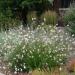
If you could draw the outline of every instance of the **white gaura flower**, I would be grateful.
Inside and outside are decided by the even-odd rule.
[[[14,74],[17,74],[17,71],[15,71]]]
[[[35,18],[32,18],[32,22],[34,19]]]
[[[63,69],[60,67],[59,70],[60,71]]]
[[[46,18],[44,18],[44,22],[46,22]]]
[[[55,32],[55,30],[53,29],[51,29],[51,32]]]
[[[68,27],[71,25],[67,24],[67,28]]]
[[[26,69],[26,66],[24,64],[24,69]]]
[[[10,49],[13,47],[11,45],[7,45],[7,48]]]

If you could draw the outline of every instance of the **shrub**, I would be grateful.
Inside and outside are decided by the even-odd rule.
[[[68,12],[67,13],[64,17],[64,19],[65,23],[69,25],[67,28],[67,29],[71,34],[75,34],[75,13],[74,15],[75,11],[74,9],[72,9]]]
[[[70,25],[66,27],[67,31],[69,31],[70,34],[74,36],[75,36],[75,22],[69,22],[68,25]]]
[[[0,23],[0,28],[1,32],[3,30],[9,30],[10,28],[14,28],[19,26],[21,24],[20,21],[21,20],[19,20],[15,18],[16,19],[9,18],[3,17],[5,18],[1,18]]]
[[[65,23],[74,22],[75,20],[75,16],[74,12],[75,14],[75,10],[71,8],[71,9],[68,10],[64,16],[64,19]]]
[[[45,22],[45,24],[49,25],[50,24],[55,25],[57,22],[57,16],[56,12],[52,11],[48,11],[50,10],[46,11],[46,12],[42,14],[41,19],[41,20]]]
[[[67,25],[69,25],[67,28],[67,29],[71,34],[75,34],[75,13],[74,15],[75,11],[75,8],[74,10],[75,5],[74,7],[71,6],[67,12],[65,14],[63,18],[64,19],[64,23]]]
[[[27,24],[31,27],[35,28],[37,24],[38,19],[37,16],[37,12],[36,11],[32,11],[28,13],[27,16]]]
[[[9,59],[11,66],[11,68],[13,71],[22,72],[20,71],[25,72],[28,70],[26,69],[33,70],[40,68],[38,69],[42,70],[46,70],[44,69],[48,70],[52,70],[50,69],[58,66],[60,66],[60,64],[65,62],[66,57],[66,53],[65,50],[63,51],[58,50],[58,52],[55,48],[55,44],[54,46],[48,43],[48,44],[43,43],[45,42],[36,41],[32,43],[30,43],[24,44],[24,43],[20,45],[17,46],[14,51],[10,53]]]
[[[9,30],[9,28],[11,28],[18,27],[20,24],[20,20],[12,16],[14,15],[11,13],[11,10],[8,10],[5,14],[2,12],[0,12],[0,30]]]
[[[5,35],[8,36],[4,39],[4,41],[5,39],[4,44],[1,50],[2,50],[2,53],[5,49],[5,53],[4,57],[6,61],[7,60],[11,69],[11,70],[16,71],[21,71],[25,72],[29,70],[33,70],[38,69],[45,70],[43,69],[50,70],[52,68],[54,68],[58,66],[58,67],[64,64],[66,60],[67,57],[68,59],[68,53],[70,53],[72,49],[72,41],[74,41],[74,39],[70,39],[72,38],[67,34],[69,33],[65,33],[64,30],[60,29],[55,28],[57,27],[53,27],[46,25],[48,26],[41,26],[43,25],[39,26],[34,30],[29,29],[29,28],[25,30],[22,30],[20,26],[20,29],[12,30]]]

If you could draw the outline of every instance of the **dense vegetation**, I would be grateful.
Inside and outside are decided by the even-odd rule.
[[[67,30],[70,31],[71,34],[75,34],[75,10],[71,8],[69,12],[68,10],[64,15],[63,17],[59,16],[60,17],[59,19],[57,14],[55,11],[51,10],[53,5],[53,0],[3,0],[1,1],[0,2],[0,38],[0,59],[2,66],[3,64],[2,69],[5,65],[6,70],[7,68],[10,70],[15,73],[21,72],[36,71],[34,70],[45,71],[49,72],[53,69],[54,69],[58,68],[61,72],[62,69],[62,66],[66,65],[67,62],[69,58],[74,56],[75,54],[73,51],[73,45],[75,44],[74,40],[75,41],[74,35],[70,36],[68,32],[66,32],[66,28],[67,26]],[[58,27],[54,26],[57,24],[58,19],[61,20],[62,17],[65,27]],[[28,26],[26,27],[24,29],[24,26]],[[72,69],[74,70],[74,65]],[[36,75],[35,73],[34,75]],[[19,25],[21,26],[18,26]]]
[[[66,13],[65,13],[63,18],[65,25],[67,24],[68,25],[67,29],[71,34],[75,35],[75,3],[73,3],[69,8],[68,12],[67,10]]]
[[[53,0],[0,0],[0,15],[1,13],[0,18],[1,19],[0,24],[2,24],[2,27],[8,27],[4,25],[9,23],[5,23],[8,22],[10,23],[9,18],[12,19],[15,19],[16,17],[16,20],[19,20],[23,22],[23,24],[26,24],[27,20],[27,16],[28,12],[36,10],[34,11],[37,11],[36,15],[37,13],[37,16],[41,16],[39,15],[46,10],[51,9]],[[12,21],[14,20],[10,20]]]

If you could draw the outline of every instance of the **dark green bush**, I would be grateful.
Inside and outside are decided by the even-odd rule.
[[[10,12],[12,11],[10,10],[8,11],[4,14],[1,12],[0,13],[0,30],[9,30],[9,28],[13,28],[19,26],[20,24],[20,20],[12,16],[14,15]]]
[[[41,13],[48,9],[50,9],[52,6],[53,0],[1,0],[0,3],[0,12],[5,16],[3,17],[7,18],[6,21],[8,19],[9,20],[7,17],[7,13],[5,13],[9,11],[10,8],[10,17],[9,15],[10,18],[15,17],[19,17],[20,20],[23,21],[24,26],[26,23],[27,25],[27,17],[26,17],[28,13],[28,12],[33,11],[37,11],[37,14],[38,16],[42,14]],[[4,18],[3,20],[5,20]],[[1,19],[2,19],[2,18],[1,17]],[[4,24],[2,26],[5,24],[1,23]],[[8,25],[7,24],[7,26],[8,26]]]
[[[57,13],[53,11],[48,11],[50,10],[46,11],[46,12],[42,14],[41,19],[45,21],[43,22],[48,25],[51,25],[49,24],[54,25],[57,23]]]

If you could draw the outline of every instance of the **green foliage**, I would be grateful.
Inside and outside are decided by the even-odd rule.
[[[35,29],[36,28],[38,23],[37,12],[35,11],[30,11],[32,12],[28,12],[27,17],[27,22],[28,26],[32,28],[33,29]]]
[[[12,18],[9,16],[13,15],[11,13],[9,14],[6,13],[7,15],[2,14],[4,13],[0,13],[0,30],[9,30],[9,28],[13,28],[19,26],[20,24],[20,20],[16,18]]]
[[[9,24],[6,22],[10,22],[9,23],[11,22],[8,20],[13,19],[13,17],[16,18],[14,17],[19,17],[19,19],[23,20],[25,22],[27,14],[26,13],[30,11],[34,11],[32,10],[37,11],[38,11],[37,14],[40,15],[43,11],[47,9],[51,6],[52,6],[52,4],[53,0],[1,0],[0,3],[0,15],[1,13],[0,18],[1,22],[0,20],[0,25],[3,29],[4,26],[4,30],[6,28],[7,29],[8,27],[9,29]],[[13,26],[11,23],[12,26],[10,26],[11,27],[13,27]],[[20,21],[17,19],[16,19],[16,20]],[[16,14],[17,12],[17,16]],[[14,27],[15,25],[16,25],[15,23]],[[41,7],[41,8],[40,9],[40,7]],[[10,18],[11,19],[9,19],[9,18]]]
[[[74,36],[75,36],[75,22],[69,22],[67,28],[66,26],[67,32],[68,30],[70,34]]]
[[[52,11],[46,11],[41,17],[42,21],[44,19],[45,24],[49,25],[50,24],[55,25],[57,22],[57,16],[56,12]]]
[[[64,16],[64,20],[66,23],[73,22],[75,21],[75,13],[74,15],[75,11],[74,9],[70,9],[69,12],[68,10]]]
[[[12,8],[13,10],[12,5],[13,1],[11,0],[6,0],[8,1],[4,0],[3,1],[1,0],[0,3],[0,31],[3,30],[9,30],[9,28],[13,28],[18,26],[19,24],[20,26],[20,20],[16,18],[16,16],[14,14]]]
[[[8,62],[8,66],[10,66],[10,69],[13,71],[21,71],[25,72],[29,70],[41,69],[42,70],[49,70],[49,72],[51,68],[53,68],[61,66],[65,63],[66,57],[67,59],[68,54],[73,54],[71,53],[70,53],[73,48],[72,47],[73,44],[71,43],[75,40],[68,35],[68,33],[66,33],[63,29],[47,25],[38,25],[38,27],[37,28],[33,30],[28,27],[29,28],[23,29],[22,30],[22,26],[16,29],[12,29],[7,32],[4,32],[0,34],[1,35],[0,38],[3,38],[0,41],[1,42],[0,47],[0,53],[2,56],[0,57],[4,58],[6,62],[7,61]]]
[[[71,8],[70,9],[70,10],[66,12],[66,14],[64,16],[64,20],[65,24],[68,24],[69,26],[68,25],[67,29],[71,34],[75,34],[75,9]]]
[[[57,66],[60,66],[60,64],[65,62],[65,57],[66,59],[65,54],[63,56],[63,53],[66,53],[63,51],[56,51],[55,47],[57,46],[53,45],[52,45],[48,43],[48,44],[43,43],[45,42],[36,41],[32,43],[26,43],[28,44],[22,43],[22,44],[17,46],[14,51],[10,53],[9,58],[8,58],[11,65],[12,66],[10,66],[13,71],[23,71],[24,72],[28,70],[29,69],[30,70],[34,70],[39,68],[41,70],[46,70],[44,69],[48,70],[52,70],[50,69],[53,68]]]
[[[38,12],[34,11],[30,11],[32,12],[28,12],[27,17],[27,23],[30,24],[35,20],[37,21],[37,14],[36,13]]]
[[[51,5],[53,2],[53,0],[1,0],[0,3],[0,7],[1,9],[0,10],[2,11],[6,11],[9,6],[11,10],[16,9],[14,8],[20,9],[18,8],[25,9],[23,8],[28,7],[28,9],[38,9],[39,11],[40,7],[37,6],[39,5],[46,6],[48,6],[49,3]],[[41,8],[44,10],[42,7]],[[38,5],[36,5],[37,3]],[[4,13],[5,13],[6,12],[4,12]]]
[[[39,4],[44,5],[48,4],[48,1],[51,5],[53,1],[54,0],[35,0],[37,1],[33,0],[23,0],[20,5],[23,9],[25,6],[26,6],[30,8],[31,5],[33,8],[36,8],[37,5],[35,4]],[[40,7],[39,6],[39,8],[40,8]]]

